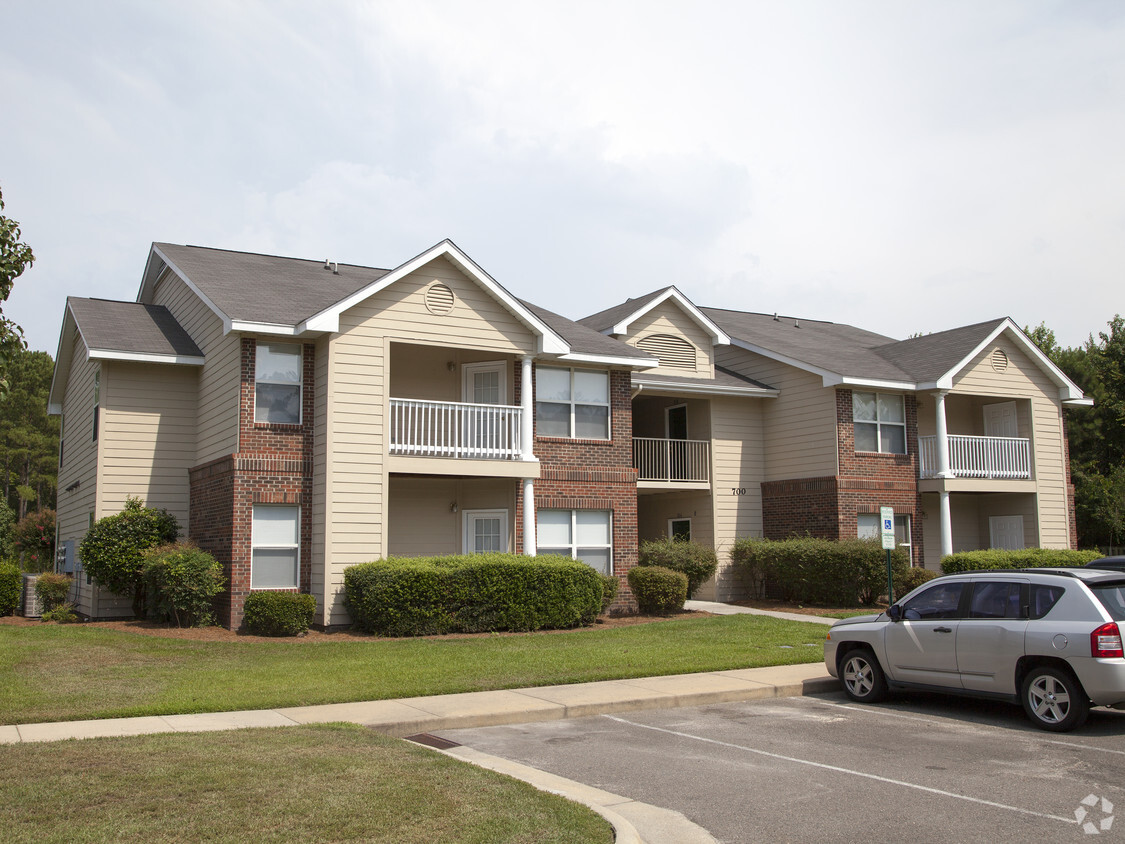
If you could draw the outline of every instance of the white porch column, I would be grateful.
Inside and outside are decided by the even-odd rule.
[[[533,445],[534,445],[533,424],[534,400],[532,374],[532,356],[524,356],[521,360],[521,424],[520,428],[521,460],[535,460]]]
[[[940,521],[941,553],[942,557],[953,553],[950,499],[950,492],[943,490],[939,492],[940,500]]]
[[[949,391],[938,391],[933,394],[935,401],[935,419],[937,448],[938,470],[937,477],[942,478],[952,477],[950,469],[949,444],[945,406],[945,398]]]
[[[534,480],[526,477],[523,482],[523,554],[530,556],[536,556],[537,552],[536,543],[536,526],[534,492]]]

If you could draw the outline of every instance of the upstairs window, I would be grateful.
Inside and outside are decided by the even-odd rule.
[[[902,395],[855,391],[853,395],[853,412],[855,447],[856,452],[874,452],[900,454],[906,454],[906,428],[904,402]]]
[[[600,439],[610,439],[609,372],[543,367],[537,367],[536,372],[536,408],[537,432],[541,436]]]
[[[301,346],[293,344],[268,344],[258,343],[256,350],[255,385],[255,422],[301,424],[302,386],[302,361]]]

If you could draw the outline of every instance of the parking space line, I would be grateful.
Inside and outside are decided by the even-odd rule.
[[[1095,746],[1057,740],[1042,739],[1046,743],[1084,750],[1095,751],[1116,754],[1125,755],[1125,751]]]
[[[865,772],[788,756],[733,743],[640,723],[612,715],[600,716],[627,725],[701,742],[712,744],[780,760],[903,787],[1035,817],[1054,820],[1069,824],[1078,824],[1076,818],[1043,813],[921,785]]]

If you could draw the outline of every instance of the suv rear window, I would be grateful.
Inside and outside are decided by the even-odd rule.
[[[1031,584],[1029,615],[1030,619],[1039,619],[1044,617],[1057,602],[1065,592],[1064,588],[1060,586],[1037,584]]]
[[[1125,583],[1112,583],[1103,585],[1089,585],[1093,593],[1115,621],[1125,621]]]

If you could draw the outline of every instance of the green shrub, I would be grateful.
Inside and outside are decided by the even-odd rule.
[[[605,595],[605,585],[599,573],[582,562],[551,554],[534,557],[496,552],[424,558],[393,557],[349,567],[345,571],[345,601],[353,620],[359,629],[390,636],[434,635],[456,632],[516,631],[570,628],[594,623]]]
[[[696,542],[677,539],[664,539],[641,542],[639,550],[639,566],[658,566],[683,573],[688,579],[688,597],[693,596],[698,588],[715,574],[717,567],[717,556],[712,547]]]
[[[640,612],[647,615],[667,615],[682,610],[688,594],[688,575],[660,566],[636,566],[628,572],[627,578]]]
[[[128,498],[124,509],[119,513],[99,519],[87,533],[80,544],[80,555],[86,573],[98,584],[120,595],[132,597],[134,615],[141,616],[144,610],[144,554],[151,548],[176,541],[180,528],[175,518],[166,511],[143,507],[143,502],[136,498]]]
[[[0,561],[0,616],[13,615],[19,610],[22,588],[22,573],[19,566],[15,563],[10,561]]]
[[[50,610],[44,611],[41,616],[41,621],[46,622],[54,622],[62,624],[74,623],[78,621],[78,617],[75,611],[74,605],[69,603],[63,603]]]
[[[893,581],[896,601],[902,597],[928,581],[940,575],[940,572],[918,567],[911,567],[901,574],[896,574]]]
[[[764,545],[768,540],[750,537],[742,537],[736,539],[732,547],[730,555],[732,564],[741,569],[744,574],[752,597],[759,598],[765,597],[767,585],[767,574],[766,567],[769,557],[768,548]]]
[[[732,557],[746,572],[751,582],[759,581],[763,588],[776,589],[784,599],[792,602],[836,606],[851,606],[874,603],[887,589],[886,554],[878,540],[859,539],[829,540],[805,536],[777,541],[762,539],[741,539],[736,542]],[[897,548],[892,553],[892,573],[902,577],[910,564],[905,550]]]
[[[210,554],[189,543],[176,543],[154,547],[144,554],[143,574],[150,615],[160,621],[174,621],[177,627],[194,626],[206,626],[214,623],[213,600],[223,589],[225,582],[222,567]]]
[[[73,580],[68,575],[51,572],[45,572],[36,577],[35,592],[43,612],[48,612],[65,603]]]
[[[603,588],[603,592],[600,613],[604,614],[614,602],[621,582],[617,576],[601,574]]]
[[[17,555],[14,543],[14,529],[16,521],[14,512],[4,501],[0,500],[0,560],[6,560]]]
[[[52,570],[54,565],[54,547],[56,528],[56,514],[54,510],[44,509],[27,515],[16,523],[12,530],[12,541],[16,551],[21,559],[24,570],[31,573],[38,573]]]
[[[1083,566],[1102,556],[1101,552],[1077,550],[1029,548],[1017,550],[1007,550],[995,549],[963,552],[943,557],[941,563],[941,571],[947,574],[965,571],[999,569],[1071,566]]]
[[[316,603],[315,597],[309,594],[289,592],[259,591],[249,594],[245,600],[243,622],[248,632],[256,635],[269,636],[297,636],[307,632],[315,611]]]

